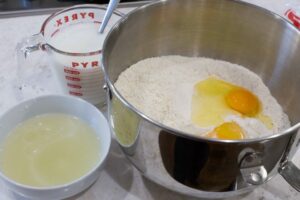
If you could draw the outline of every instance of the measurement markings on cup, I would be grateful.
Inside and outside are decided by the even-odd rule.
[[[74,74],[79,75],[80,73],[81,72],[76,70],[70,69],[65,68],[64,71],[65,73],[70,74]]]
[[[83,94],[79,92],[69,91],[69,94],[76,96],[83,96]]]
[[[70,83],[67,83],[67,86],[71,88],[80,89],[82,88],[82,86]]]
[[[65,76],[66,79],[72,81],[78,81],[78,83],[81,79],[77,77]]]

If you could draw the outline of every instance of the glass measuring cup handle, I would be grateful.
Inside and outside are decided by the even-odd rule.
[[[22,62],[33,52],[38,50],[43,49],[44,43],[44,39],[41,33],[39,33],[23,39],[18,43],[16,48],[17,52],[18,60]]]
[[[284,160],[279,168],[279,172],[284,179],[294,188],[299,192],[300,192],[300,169],[290,160],[293,155],[299,147],[300,145],[300,123],[296,125],[298,128],[297,133],[293,135],[288,146],[285,157],[284,155]]]
[[[42,70],[41,66],[45,66],[46,60],[46,56],[45,51],[39,51],[42,50],[46,50],[45,44],[45,40],[42,34],[38,33],[28,37],[21,39],[17,44],[15,48],[15,58],[17,62],[16,74],[16,78],[14,82],[14,87],[19,88],[16,92],[16,96],[20,99],[26,98],[26,95],[33,94],[38,94],[45,89],[38,84],[40,84],[37,78],[35,79],[32,77],[38,77],[44,81],[45,76],[37,76],[41,71],[45,71],[44,68]],[[45,57],[41,56],[45,53]]]

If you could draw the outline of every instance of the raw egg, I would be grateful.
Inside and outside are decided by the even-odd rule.
[[[210,77],[205,80],[199,82],[194,86],[194,90],[192,100],[192,122],[196,124],[201,127],[206,127],[215,126],[220,124],[224,122],[224,118],[229,115],[240,115],[239,112],[231,108],[226,102],[225,97],[233,90],[237,89],[238,87],[219,79],[214,77]]]
[[[232,140],[243,139],[245,136],[243,129],[236,123],[234,122],[228,122],[221,124],[222,125],[216,127],[213,131],[207,134],[208,137],[222,139]]]
[[[236,89],[232,89],[225,97],[226,102],[229,107],[235,110],[244,115],[249,116],[255,116],[259,111],[260,107],[260,103],[257,97],[249,91],[245,89],[241,88],[234,88]]]
[[[244,88],[222,80],[215,77],[210,77],[195,84],[192,100],[192,106],[191,117],[193,123],[202,128],[213,127],[214,129],[206,135],[206,136],[221,139],[242,139],[246,137],[245,132],[237,122],[229,122],[225,120],[229,116],[236,116],[244,121],[250,118],[256,119],[262,123],[268,128],[272,128],[272,126],[268,116],[263,115],[261,112],[261,103],[258,97],[250,91]]]

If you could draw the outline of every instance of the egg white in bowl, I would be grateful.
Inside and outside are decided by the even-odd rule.
[[[115,85],[118,90],[131,104],[151,118],[168,126],[185,132],[189,134],[221,139],[238,139],[255,138],[277,133],[284,130],[290,126],[289,119],[263,82],[259,76],[247,69],[239,65],[219,60],[215,60],[208,58],[197,57],[169,56],[162,56],[143,60],[131,66],[120,75]]]

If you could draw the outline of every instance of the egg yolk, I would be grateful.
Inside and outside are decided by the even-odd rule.
[[[245,138],[243,129],[236,123],[234,122],[227,122],[218,126],[211,132],[207,134],[208,137],[227,140],[232,140],[243,139]]]
[[[259,113],[260,104],[258,98],[253,94],[249,91],[245,89],[241,88],[237,88],[230,91],[225,97],[225,99],[228,105],[229,106],[234,110],[235,110],[244,115],[249,116],[254,116]]]

